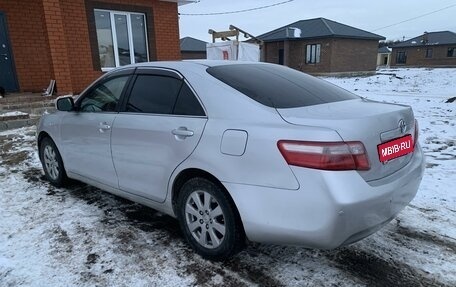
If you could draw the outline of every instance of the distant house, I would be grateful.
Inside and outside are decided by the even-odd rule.
[[[71,1],[61,0],[15,0],[0,0],[0,53],[3,57],[0,63],[0,86],[4,86],[8,92],[25,91],[40,92],[49,85],[50,79],[55,79],[59,93],[78,93],[105,71],[125,64],[157,60],[177,60],[181,58],[179,46],[178,5],[190,2],[185,0],[75,0]]]
[[[206,59],[206,42],[190,37],[185,37],[180,39],[180,45],[181,55],[182,59]]]
[[[403,42],[396,44],[392,46],[392,58],[391,65],[396,66],[432,67],[456,67],[456,33],[449,31],[442,31],[438,32],[430,32]]]
[[[377,62],[377,66],[390,66],[391,56],[391,51],[388,47],[384,46],[385,47],[381,47],[378,49]]]
[[[259,36],[257,37],[264,41],[263,56],[264,61],[274,63],[285,65],[304,72],[315,74],[342,73],[359,73],[372,72],[376,70],[376,65],[378,46],[378,41],[386,38],[379,35],[323,18],[318,18],[314,19],[304,20],[292,23]]]

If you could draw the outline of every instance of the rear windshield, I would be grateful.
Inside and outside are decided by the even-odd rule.
[[[256,101],[269,107],[278,108],[295,108],[347,100],[356,99],[359,97],[345,90],[325,81],[316,78],[295,70],[278,65],[256,64],[235,64],[209,67],[206,71],[214,77]]]

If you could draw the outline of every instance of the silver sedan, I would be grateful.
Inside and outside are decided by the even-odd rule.
[[[326,82],[283,66],[261,63],[217,61],[193,61],[189,62],[156,62],[126,66],[105,74],[91,85],[75,100],[71,97],[59,98],[56,103],[58,111],[42,116],[38,126],[38,151],[47,178],[54,186],[63,186],[69,178],[79,180],[117,195],[148,206],[177,218],[189,245],[206,259],[222,260],[241,250],[247,239],[258,242],[281,244],[296,244],[309,247],[328,249],[353,243],[373,233],[394,218],[415,196],[423,175],[424,163],[422,151],[418,142],[418,127],[410,106],[376,102],[364,99]]]

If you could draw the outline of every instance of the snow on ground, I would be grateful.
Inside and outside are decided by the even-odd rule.
[[[5,117],[18,116],[27,115],[29,114],[19,111],[12,111],[10,112],[0,113],[0,117]]]
[[[456,96],[456,69],[388,69],[370,77],[325,79],[369,99],[407,104],[412,106],[420,125],[420,141],[426,155],[427,169],[417,196],[399,216],[379,232],[353,245],[330,251],[312,250],[299,247],[276,246],[250,243],[246,250],[227,262],[215,263],[204,260],[194,254],[184,241],[176,220],[152,210],[122,199],[81,183],[73,183],[70,187],[58,189],[51,186],[44,180],[34,142],[34,127],[0,132],[0,286],[272,286],[456,286],[456,103],[444,103],[447,99]]]

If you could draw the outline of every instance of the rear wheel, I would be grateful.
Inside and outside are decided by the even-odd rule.
[[[63,186],[67,181],[67,177],[64,168],[62,159],[58,150],[54,142],[48,136],[41,141],[40,146],[40,156],[45,175],[48,181],[53,185],[57,187]]]
[[[218,185],[204,178],[192,178],[183,185],[178,198],[178,215],[180,224],[187,241],[196,252],[205,258],[215,260],[223,260],[233,255],[241,250],[244,245],[245,237],[239,217],[233,203]]]

